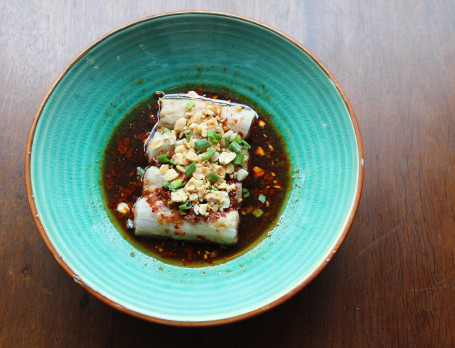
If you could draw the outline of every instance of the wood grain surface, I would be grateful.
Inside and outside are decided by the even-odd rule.
[[[2,0],[0,7],[0,347],[122,347],[126,346],[187,347],[453,347],[455,343],[455,6],[451,0],[379,1],[277,1],[145,1],[32,1]],[[34,225],[27,203],[24,184],[24,162],[26,138],[35,112],[48,87],[70,59],[97,37],[122,24],[151,14],[184,9],[219,10],[248,16],[278,28],[300,41],[325,63],[343,87],[355,110],[363,137],[365,152],[365,181],[360,207],[351,230],[337,255],[315,280],[289,301],[266,313],[238,323],[210,328],[175,328],[142,321],[111,308],[88,294],[61,269],[47,250]]]

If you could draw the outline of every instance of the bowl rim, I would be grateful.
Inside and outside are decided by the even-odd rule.
[[[312,281],[325,267],[339,249],[351,227],[360,202],[364,176],[364,150],[358,122],[353,109],[343,89],[333,75],[321,61],[308,49],[298,41],[278,29],[254,19],[245,16],[219,11],[197,10],[173,11],[148,16],[134,20],[118,27],[97,38],[77,54],[64,68],[58,75],[48,89],[39,106],[34,116],[29,133],[26,146],[25,163],[24,169],[27,198],[32,216],[39,233],[49,251],[58,263],[74,280],[93,296],[116,309],[139,318],[156,323],[184,327],[195,327],[221,325],[246,319],[263,313],[283,303],[296,294]],[[358,173],[355,197],[346,223],[334,246],[319,265],[300,283],[281,297],[264,306],[239,315],[221,319],[198,321],[185,321],[165,319],[143,314],[124,307],[85,284],[81,278],[62,259],[52,244],[43,225],[37,215],[38,213],[33,195],[30,169],[31,153],[35,130],[42,112],[51,95],[57,86],[70,69],[93,48],[111,36],[139,23],[165,17],[184,15],[201,14],[232,18],[256,25],[272,32],[280,36],[293,44],[313,60],[332,82],[340,95],[349,113],[356,139],[358,159]]]

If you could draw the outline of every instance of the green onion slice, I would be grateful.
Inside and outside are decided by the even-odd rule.
[[[241,139],[238,135],[231,141],[238,143],[239,144],[240,144],[242,140]]]
[[[204,138],[205,139],[201,139],[195,142],[195,146],[197,150],[200,150],[205,149],[211,146],[209,141],[208,140]]]
[[[163,183],[163,187],[168,190],[170,189],[170,185],[169,187],[170,183],[168,181],[164,181]]]
[[[161,154],[163,155],[158,155],[157,158],[160,163],[169,163],[170,161],[169,155],[167,154]]]
[[[202,154],[201,156],[201,160],[205,161],[210,159],[215,153],[215,151],[213,149],[209,148],[206,153]]]
[[[186,140],[189,144],[192,135],[193,134],[189,133],[185,135],[186,139]]]
[[[267,202],[266,201],[266,196],[262,194],[261,193],[258,197],[258,200],[263,203]]]
[[[195,102],[193,101],[189,101],[186,106],[188,110],[195,106]]]
[[[171,130],[167,129],[169,128],[164,127],[163,132],[164,133],[171,133]]]
[[[252,214],[256,217],[258,218],[262,216],[264,214],[263,210],[262,210],[258,208],[254,210],[253,210]]]
[[[218,181],[219,177],[219,176],[212,172],[211,172],[208,177],[208,178],[211,182],[216,183]]]
[[[143,176],[145,174],[145,170],[141,167],[137,167],[137,173],[138,175]]]
[[[242,191],[243,197],[246,198],[250,196],[250,193],[248,189],[247,188],[243,188]]]
[[[250,149],[251,147],[245,140],[241,140],[240,144],[243,148]]]
[[[229,146],[229,148],[233,150],[234,152],[239,153],[239,152],[242,148],[243,147],[236,142],[234,140]]]
[[[192,204],[188,199],[187,201],[180,205],[179,204],[179,209],[182,210],[186,210],[191,209],[192,205]]]
[[[244,154],[238,153],[240,154],[237,154],[233,162],[233,164],[241,165],[243,162],[244,158]]]
[[[188,177],[190,177],[197,167],[195,162],[194,162],[190,165],[189,165],[185,172],[185,176]]]
[[[177,179],[173,181],[169,184],[169,189],[171,190],[175,190],[182,186],[182,181],[181,179]]]

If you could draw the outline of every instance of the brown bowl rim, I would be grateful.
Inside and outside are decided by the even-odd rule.
[[[364,153],[362,140],[356,116],[352,107],[343,89],[333,75],[317,57],[303,45],[290,36],[271,26],[256,20],[240,15],[217,11],[196,10],[180,11],[167,12],[141,18],[118,27],[95,40],[75,56],[66,66],[56,78],[48,89],[35,114],[27,140],[25,160],[25,183],[28,203],[36,226],[46,246],[54,258],[71,277],[86,290],[101,301],[123,312],[145,320],[161,324],[185,327],[198,327],[220,325],[238,321],[252,317],[271,309],[284,302],[296,294],[312,281],[323,269],[333,257],[343,242],[352,224],[359,205],[363,185],[364,171]],[[334,83],[348,110],[355,133],[358,148],[359,168],[356,193],[353,205],[346,224],[332,251],[317,268],[297,286],[287,293],[267,305],[237,316],[222,319],[203,321],[181,321],[164,319],[143,314],[126,308],[86,285],[72,269],[66,264],[52,245],[40,220],[37,216],[38,212],[34,200],[31,181],[30,161],[33,139],[37,123],[43,109],[54,89],[69,70],[94,47],[112,35],[139,23],[163,17],[189,14],[207,14],[237,19],[257,25],[273,32],[291,42],[311,58],[324,72],[330,80]]]

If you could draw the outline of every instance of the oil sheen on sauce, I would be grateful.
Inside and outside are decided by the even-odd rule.
[[[289,164],[282,138],[273,127],[263,112],[257,108],[250,102],[225,90],[207,87],[203,89],[187,86],[183,88],[178,88],[167,91],[167,93],[184,93],[188,90],[196,90],[198,94],[249,105],[259,113],[259,119],[253,121],[248,142],[251,146],[248,177],[243,183],[248,192],[241,205],[237,244],[229,247],[168,239],[160,239],[136,237],[133,230],[127,228],[127,219],[133,219],[132,211],[125,215],[119,214],[115,209],[120,202],[125,202],[132,208],[137,199],[141,196],[142,187],[141,171],[137,167],[144,169],[149,165],[144,150],[144,143],[157,121],[158,103],[159,93],[154,94],[128,112],[114,130],[109,140],[105,153],[102,169],[102,183],[107,203],[112,219],[126,239],[141,251],[168,263],[189,266],[199,266],[220,263],[239,255],[264,238],[275,225],[286,200],[286,196],[289,186]],[[260,217],[255,216],[255,208],[264,212]]]

